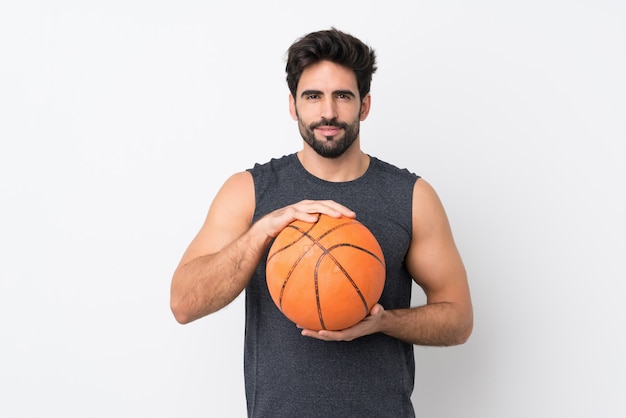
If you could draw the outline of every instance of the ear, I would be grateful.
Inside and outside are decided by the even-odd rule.
[[[297,120],[298,118],[296,109],[295,100],[292,94],[290,94],[289,97],[289,108],[290,114],[293,120]]]
[[[371,95],[368,93],[363,99],[361,104],[361,108],[359,116],[360,117],[360,121],[364,121],[367,117],[369,113],[371,106]]]

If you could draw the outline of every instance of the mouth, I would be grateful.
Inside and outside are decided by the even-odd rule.
[[[315,129],[315,131],[319,133],[321,135],[327,137],[331,137],[337,135],[341,130],[341,128],[333,126],[320,126]]]

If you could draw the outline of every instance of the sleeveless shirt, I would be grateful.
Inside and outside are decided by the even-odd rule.
[[[302,336],[299,329],[279,311],[272,301],[265,280],[265,256],[245,289],[245,310],[244,374],[248,417],[289,417],[415,417],[411,397],[414,385],[415,369],[412,345],[380,333],[362,337],[349,342],[328,342]],[[327,182],[308,173],[294,153],[248,169],[253,176],[256,206],[253,221],[276,209],[307,199],[337,201],[354,211],[358,220],[370,229],[381,245],[386,262],[386,282],[379,303],[386,309],[406,308],[410,305],[412,280],[404,265],[404,259],[411,239],[413,187],[419,176],[372,157],[368,169],[360,178],[346,182]]]

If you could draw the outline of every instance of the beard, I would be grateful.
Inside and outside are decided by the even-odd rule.
[[[336,118],[329,120],[322,118],[322,120],[306,126],[302,120],[298,115],[298,122],[300,133],[305,142],[311,146],[316,153],[325,158],[339,158],[354,142],[358,138],[360,129],[360,121],[357,119],[351,123],[339,122]],[[329,136],[322,140],[316,138],[314,130],[322,126],[329,126],[341,128],[343,131],[343,136],[339,137],[335,136]]]

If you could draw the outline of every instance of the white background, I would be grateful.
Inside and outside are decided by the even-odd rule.
[[[242,363],[243,297],[216,314],[185,326],[178,325],[169,311],[169,282],[180,256],[202,222],[216,190],[231,173],[301,148],[301,139],[288,113],[288,92],[284,78],[284,55],[290,43],[305,33],[334,25],[363,39],[377,50],[380,65],[372,84],[373,109],[361,128],[364,151],[421,175],[436,187],[444,203],[469,274],[475,308],[475,330],[468,344],[451,348],[418,348],[414,404],[420,417],[622,417],[626,415],[625,271],[626,5],[621,0],[433,1],[208,2],[204,1],[6,1],[0,7],[0,417],[245,417]]]

